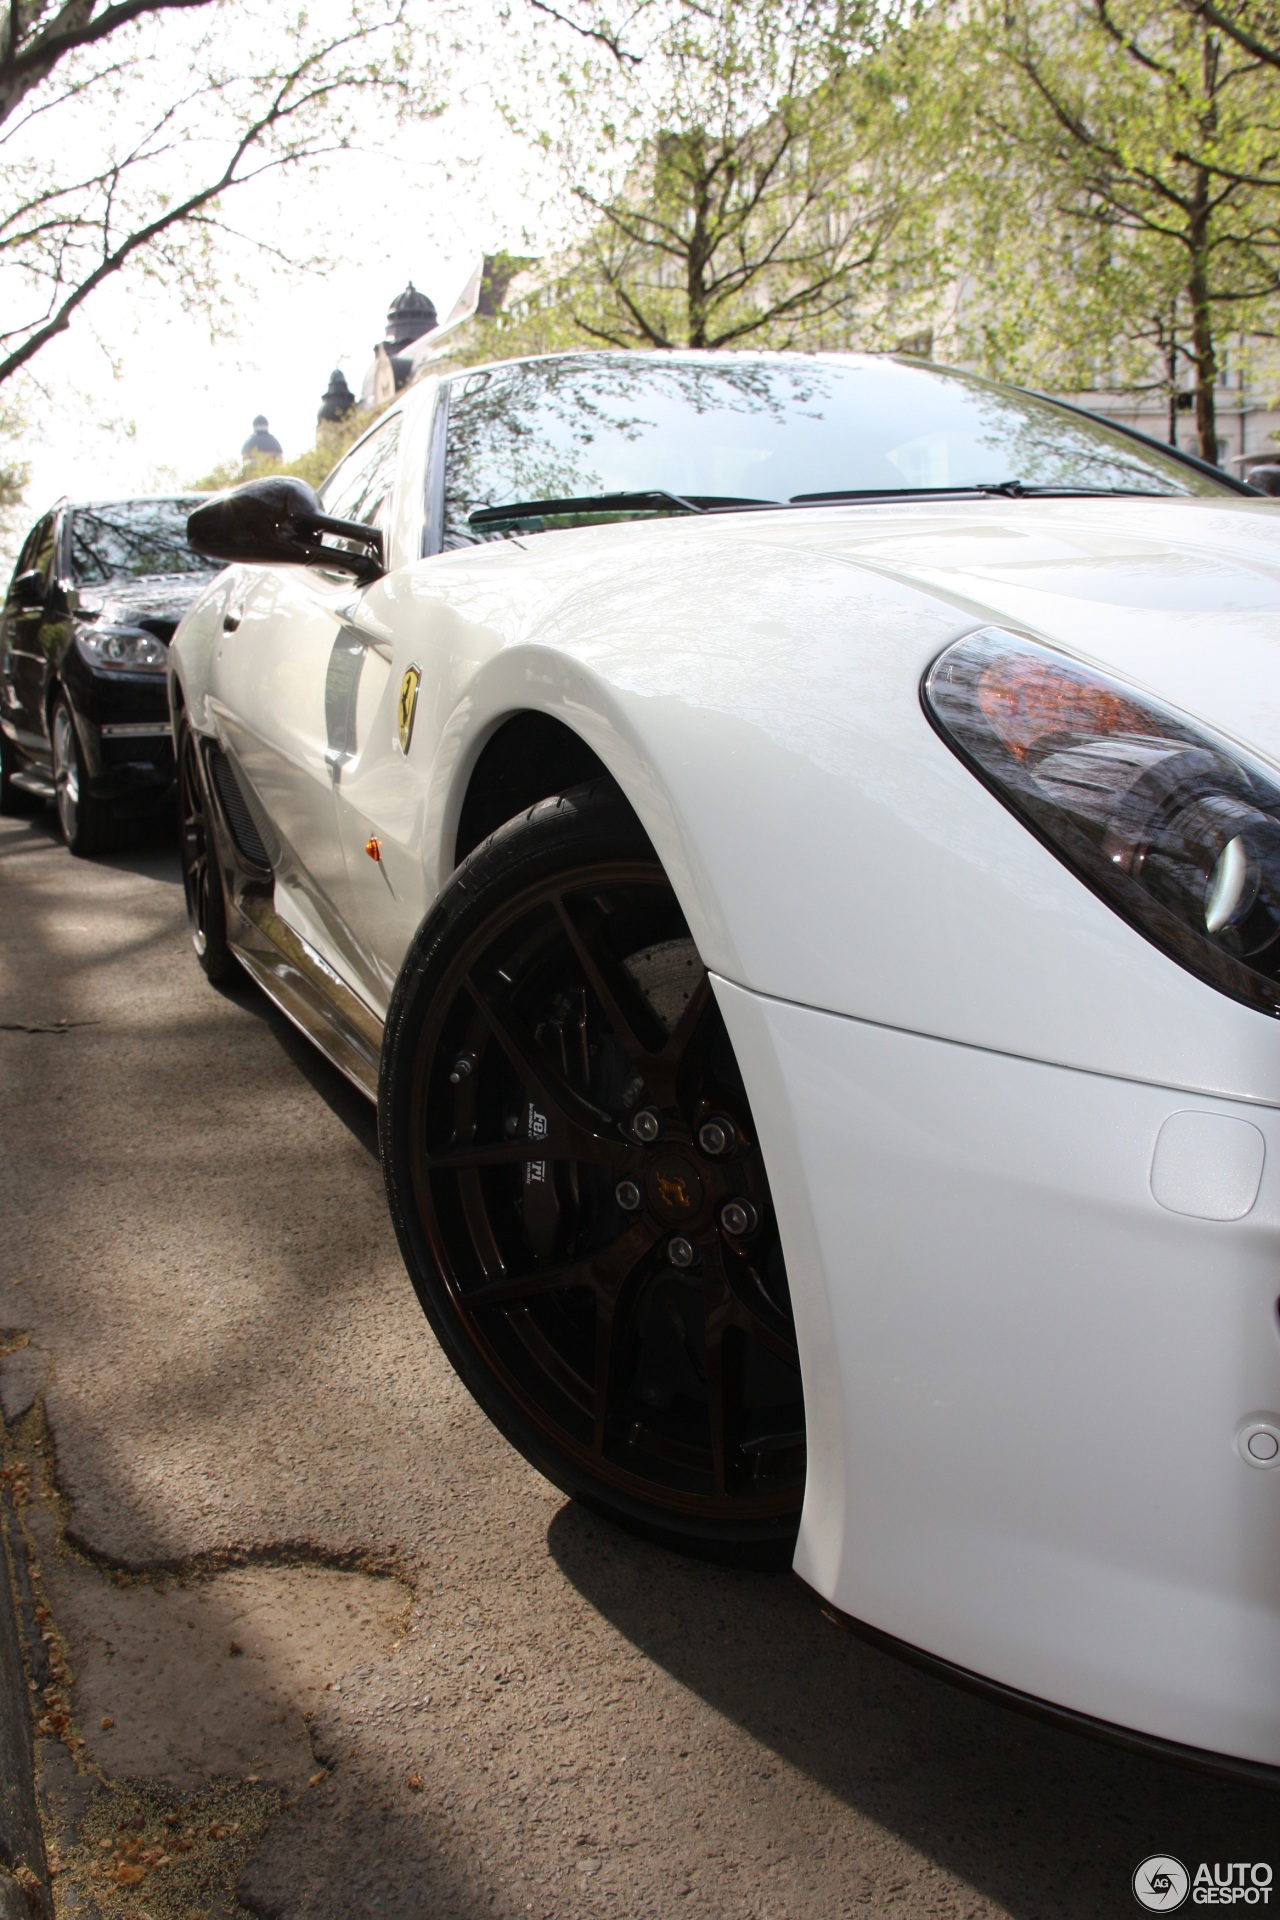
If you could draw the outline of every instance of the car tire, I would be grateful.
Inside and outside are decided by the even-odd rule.
[[[71,704],[64,692],[57,693],[50,712],[50,733],[56,809],[59,827],[68,849],[77,857],[88,857],[108,849],[117,838],[118,826],[111,806],[89,793],[82,749]]]
[[[379,1095],[379,1146],[393,1222],[418,1298],[458,1375],[503,1434],[556,1486],[638,1532],[701,1556],[763,1564],[791,1557],[804,1487],[804,1401],[782,1249],[750,1106],[723,1021],[674,892],[638,820],[612,782],[600,781],[540,803],[496,832],[461,864],[415,937],[394,990],[383,1041]]]
[[[238,965],[228,944],[225,896],[211,819],[209,791],[195,731],[184,717],[178,722],[176,750],[182,877],[192,944],[199,963],[213,984],[222,984],[234,974]]]

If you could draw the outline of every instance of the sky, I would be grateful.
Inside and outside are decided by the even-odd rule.
[[[24,450],[32,468],[27,501],[34,515],[57,495],[94,497],[184,484],[237,453],[261,411],[291,457],[314,440],[317,407],[333,367],[340,367],[357,394],[376,342],[383,337],[387,306],[410,280],[433,299],[443,320],[482,253],[521,246],[523,208],[507,194],[497,211],[485,172],[447,162],[456,117],[423,130],[422,146],[447,149],[411,170],[377,155],[349,155],[325,187],[325,210],[349,235],[332,267],[311,274],[272,269],[245,255],[240,263],[250,282],[236,302],[233,338],[211,339],[208,326],[159,289],[112,285],[41,356],[37,367],[44,394],[34,404],[33,434]]]
[[[64,336],[44,349],[35,363],[40,390],[27,396],[31,425],[21,449],[31,469],[25,504],[0,551],[1,564],[39,513],[58,497],[99,498],[180,488],[237,454],[261,412],[291,458],[313,443],[319,402],[332,370],[340,366],[356,393],[385,327],[388,304],[412,280],[446,318],[482,253],[528,250],[528,230],[538,225],[548,182],[534,152],[505,128],[486,94],[474,55],[459,58],[449,73],[450,108],[438,117],[394,132],[379,151],[369,147],[344,154],[323,172],[294,175],[285,189],[253,190],[234,201],[238,223],[257,232],[288,233],[294,251],[321,255],[332,263],[314,272],[273,268],[247,246],[232,252],[226,266],[239,280],[222,338],[211,338],[208,322],[183,311],[179,289],[119,280],[102,288]]]

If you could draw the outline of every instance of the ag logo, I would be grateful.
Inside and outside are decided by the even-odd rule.
[[[1191,1879],[1182,1863],[1172,1856],[1156,1855],[1145,1859],[1135,1871],[1132,1883],[1133,1893],[1139,1905],[1149,1911],[1164,1913],[1178,1909],[1186,1901]]]
[[[397,711],[399,740],[403,752],[407,755],[411,740],[422,671],[414,664],[408,668],[404,675],[400,686]]]

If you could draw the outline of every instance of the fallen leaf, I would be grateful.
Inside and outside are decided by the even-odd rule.
[[[101,1719],[101,1729],[105,1731],[114,1728],[115,1724],[114,1718],[110,1715],[104,1715]]]
[[[239,1657],[243,1655],[243,1648],[237,1641],[232,1640],[229,1645],[229,1657]]]
[[[207,1837],[215,1841],[225,1837],[225,1829],[215,1821],[208,1829]]]
[[[425,1783],[421,1774],[415,1771],[409,1775],[407,1783],[409,1789],[416,1791],[420,1791],[424,1790]]]
[[[121,1862],[117,1869],[115,1877],[118,1884],[125,1885],[136,1885],[141,1883],[145,1877],[145,1869],[139,1865],[132,1864],[128,1862]]]
[[[260,1775],[254,1773],[244,1776],[244,1784],[258,1784],[260,1781]]]
[[[308,1779],[308,1787],[315,1787],[324,1781],[327,1776],[326,1770],[320,1770],[315,1773]]]

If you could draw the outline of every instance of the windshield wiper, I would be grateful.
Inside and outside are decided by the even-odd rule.
[[[620,492],[585,497],[537,500],[480,508],[468,513],[468,525],[475,527],[520,520],[573,514],[623,512],[631,510],[672,508],[685,513],[699,513],[705,510],[686,498],[664,490]]]
[[[734,496],[682,496],[664,489],[618,492],[581,497],[538,500],[478,508],[468,514],[468,525],[475,528],[530,519],[574,515],[673,510],[677,512],[696,514],[739,508],[774,507],[785,505],[782,501],[753,499]]]
[[[1017,498],[1099,496],[1176,497],[1156,489],[1109,487],[1032,485],[1014,479],[997,483],[966,483],[943,487],[921,487],[846,489],[792,496],[788,504],[794,506],[830,504],[848,501],[911,498],[959,498],[971,496]]]

